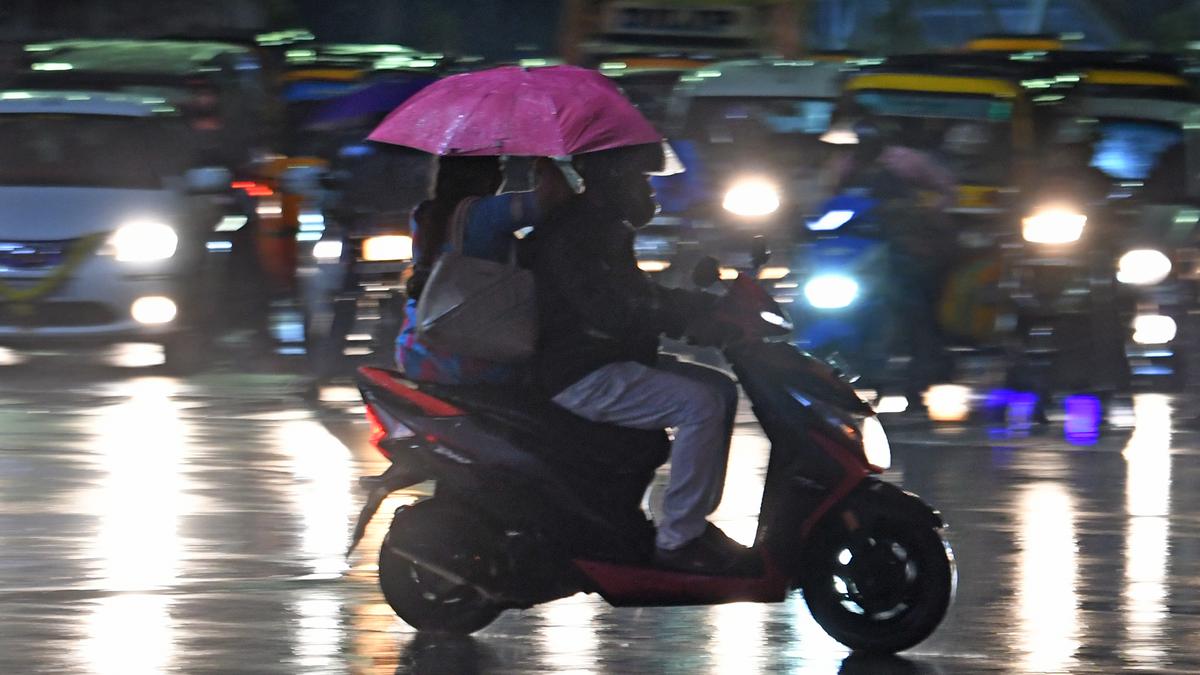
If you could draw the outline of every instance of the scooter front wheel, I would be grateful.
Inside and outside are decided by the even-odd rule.
[[[945,616],[955,591],[956,573],[952,552],[939,530],[923,525],[882,521],[849,532],[840,528],[822,533],[809,553],[802,583],[804,598],[816,622],[836,640],[855,650],[879,653],[893,653],[907,649],[921,642],[933,632]]]
[[[382,545],[379,561],[379,582],[385,599],[400,618],[417,630],[463,635],[478,631],[493,622],[503,610],[466,580],[493,572],[497,564],[495,548],[489,545],[493,538],[468,514],[432,499],[399,511]],[[420,564],[415,557],[429,564]]]

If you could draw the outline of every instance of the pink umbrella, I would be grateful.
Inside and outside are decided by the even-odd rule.
[[[634,145],[661,142],[662,136],[609,79],[595,71],[572,66],[526,68],[511,66],[452,76],[428,86],[391,112],[369,136],[370,140],[405,146],[440,155],[564,156]]]

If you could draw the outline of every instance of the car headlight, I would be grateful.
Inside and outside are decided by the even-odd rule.
[[[169,259],[175,254],[178,246],[178,236],[174,229],[166,224],[150,221],[138,221],[124,224],[115,231],[108,241],[108,245],[118,261],[125,262],[147,262]]]
[[[767,180],[758,178],[742,179],[737,182],[726,191],[723,201],[723,208],[733,214],[744,217],[760,217],[769,215],[777,211],[781,203],[779,190],[774,184]]]
[[[364,261],[372,262],[391,261],[402,261],[411,260],[413,255],[412,237],[405,235],[380,235],[366,238],[363,242],[362,249],[362,257]]]
[[[1066,244],[1080,240],[1087,221],[1087,216],[1070,207],[1049,207],[1037,211],[1033,215],[1023,219],[1023,237],[1027,242],[1043,244]]]
[[[1168,344],[1175,339],[1177,332],[1177,324],[1171,317],[1163,315],[1140,315],[1135,317],[1133,325],[1134,331],[1132,338],[1135,343],[1143,345],[1157,345]]]
[[[1134,249],[1122,255],[1118,262],[1117,280],[1122,283],[1137,285],[1151,285],[1159,283],[1168,277],[1172,269],[1171,261],[1165,254],[1160,251],[1152,249]]]
[[[862,423],[861,429],[864,452],[868,463],[882,470],[886,470],[891,467],[892,459],[889,441],[882,425],[875,416],[865,417]]]
[[[859,284],[853,279],[843,275],[827,274],[814,277],[804,285],[804,296],[812,307],[819,309],[842,309],[853,303],[857,297],[859,290]]]
[[[315,243],[313,250],[313,255],[317,260],[325,262],[340,259],[342,254],[343,244],[341,240],[322,240]]]

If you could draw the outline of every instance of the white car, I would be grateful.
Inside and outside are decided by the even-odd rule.
[[[63,344],[144,341],[163,343],[168,365],[182,367],[199,359],[197,337],[211,309],[203,306],[209,277],[208,252],[225,248],[211,237],[221,216],[208,195],[229,190],[230,172],[220,168],[193,168],[196,157],[189,128],[175,110],[161,98],[100,92],[0,91],[0,146],[5,160],[0,163],[0,344],[19,347],[50,347]]]

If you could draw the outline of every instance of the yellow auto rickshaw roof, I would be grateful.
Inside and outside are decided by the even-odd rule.
[[[967,43],[966,50],[976,52],[1010,52],[1055,51],[1063,49],[1065,45],[1061,39],[1046,37],[1014,37],[985,37],[972,40]]]
[[[364,77],[364,71],[359,68],[303,68],[289,71],[283,74],[281,79],[286,82],[314,80],[353,82],[360,80]]]
[[[1187,79],[1178,75],[1158,71],[1142,70],[1093,69],[1084,73],[1084,79],[1088,84],[1105,85],[1114,85],[1188,88],[1190,84]]]
[[[868,73],[852,77],[846,84],[846,89],[851,91],[874,90],[887,90],[975,95],[988,95],[1000,98],[1017,98],[1022,90],[1017,83],[1002,78],[910,73]]]

